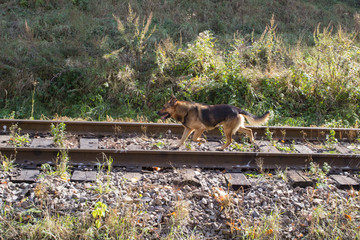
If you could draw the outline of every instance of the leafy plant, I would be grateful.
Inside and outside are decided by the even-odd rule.
[[[285,170],[277,169],[276,172],[276,177],[280,178],[281,179],[286,182],[288,181],[287,173],[288,169],[287,167]]]
[[[12,156],[8,157],[0,152],[0,159],[1,163],[0,168],[2,171],[8,172],[15,168],[16,153],[15,156]]]
[[[99,163],[98,166],[99,173],[97,174],[97,178],[96,183],[97,181],[97,186],[96,191],[100,193],[101,194],[105,193],[109,193],[111,189],[111,187],[110,189],[112,177],[111,176],[111,171],[113,160],[113,158],[111,157],[107,157],[104,153],[103,156],[103,160],[105,160],[103,164]],[[106,165],[107,168],[106,173],[104,176],[103,171]],[[106,182],[104,185],[103,180],[106,180]]]
[[[68,167],[69,158],[67,149],[65,149],[66,127],[65,123],[61,122],[63,123],[56,124],[58,125],[51,124],[51,133],[53,137],[54,144],[58,147],[62,149],[57,153],[56,162],[56,172],[59,176],[65,180],[69,180],[69,175],[68,171],[69,165]]]
[[[64,149],[63,149],[59,152],[57,153],[56,162],[56,171],[59,176],[63,179],[65,180],[69,180],[69,166],[68,164],[69,160],[68,151]]]
[[[219,126],[218,128],[220,133],[222,137],[221,141],[222,140],[225,144],[226,140],[226,136],[225,135],[223,126]]]
[[[242,152],[246,152],[251,151],[251,150],[253,146],[249,144],[239,144],[236,142],[232,143],[231,142],[230,146],[232,149],[237,150]]]
[[[100,201],[99,201],[95,204],[94,209],[92,212],[92,215],[95,220],[95,227],[99,229],[101,227],[102,221],[105,217],[107,210],[107,205],[103,203]]]
[[[319,165],[319,164],[312,162],[310,162],[309,170],[309,174],[312,175],[316,178],[317,182],[317,184],[316,182],[317,187],[326,186],[327,182],[327,175],[330,171],[331,170],[331,166],[327,163],[325,162],[322,167],[322,169]]]
[[[164,142],[157,142],[152,144],[152,148],[159,149],[161,149],[165,147],[166,146]]]
[[[62,122],[56,125],[55,125],[52,123],[50,127],[51,127],[51,135],[53,136],[53,140],[55,145],[60,148],[64,148],[65,144],[64,142],[66,137],[66,126],[64,122]]]
[[[338,141],[335,136],[336,134],[336,133],[332,128],[329,133],[329,135],[326,135],[326,138],[325,145],[327,149],[333,149],[334,147],[338,142]]]
[[[50,164],[46,163],[44,164],[42,164],[41,167],[42,172],[41,175],[39,175],[39,177],[41,176],[44,177],[46,175],[51,175],[56,174],[56,170],[55,172],[54,170]]]
[[[253,172],[249,173],[245,173],[246,176],[250,178],[260,178],[264,176],[264,174],[262,173]]]
[[[290,146],[286,146],[281,143],[276,143],[275,146],[277,149],[284,152],[293,153],[295,152],[295,143],[293,140]]]
[[[190,141],[186,141],[185,144],[185,146],[186,150],[191,151],[192,150],[192,146]]]
[[[273,145],[273,140],[274,142],[273,137],[273,132],[270,131],[268,127],[265,129],[265,135],[268,141],[270,141]]]
[[[21,135],[21,128],[19,128],[17,124],[13,124],[10,128],[10,135],[9,144],[10,144],[16,147],[21,147],[26,144],[30,143],[30,141],[29,134]]]

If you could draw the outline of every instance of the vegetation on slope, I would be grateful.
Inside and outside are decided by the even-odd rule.
[[[120,118],[143,116],[152,121],[157,119],[155,113],[173,92],[182,99],[212,104],[219,103],[233,104],[258,114],[270,109],[274,112],[271,124],[306,125],[357,126],[360,114],[359,104],[360,100],[359,75],[360,59],[359,39],[357,33],[360,29],[360,4],[356,0],[340,1],[270,1],[254,0],[221,2],[217,1],[137,0],[120,1],[66,0],[59,1],[47,0],[12,0],[0,5],[0,48],[0,117],[31,118],[52,117],[56,114],[64,116],[103,120],[109,117]]]

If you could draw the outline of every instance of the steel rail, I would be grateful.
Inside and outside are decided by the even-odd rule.
[[[138,168],[145,167],[173,167],[177,168],[186,167],[213,168],[222,168],[235,171],[245,169],[259,168],[259,163],[263,169],[283,169],[287,168],[304,169],[309,166],[310,160],[321,165],[326,162],[331,165],[332,169],[345,170],[360,170],[360,155],[356,154],[307,154],[285,153],[244,152],[223,152],[213,151],[209,152],[193,151],[134,150],[94,149],[69,149],[67,150],[71,165],[95,165],[98,163],[105,163],[111,157],[113,160],[113,166],[120,167]],[[61,149],[53,148],[30,148],[24,147],[20,148],[8,147],[1,147],[0,152],[9,158],[11,155],[16,159],[16,163],[28,167],[33,168],[45,163],[55,164],[57,156]]]
[[[173,135],[181,135],[183,131],[183,126],[180,124],[145,123],[125,122],[116,122],[64,121],[38,120],[22,120],[2,119],[0,122],[0,132],[8,133],[10,128],[13,124],[17,124],[20,129],[25,133],[43,133],[50,132],[50,125],[64,122],[66,125],[66,131],[75,134],[98,135],[133,134],[140,134],[163,135],[170,133]],[[252,130],[256,139],[261,139],[266,137],[267,130],[271,131],[273,139],[284,139],[289,140],[300,139],[304,139],[312,141],[317,140],[326,140],[331,130],[335,130],[335,137],[342,142],[343,140],[352,141],[357,138],[360,132],[360,128],[330,128],[308,127],[284,127],[280,126],[258,127],[249,126]],[[206,136],[211,138],[214,137],[221,137],[220,133],[218,129],[207,131]]]

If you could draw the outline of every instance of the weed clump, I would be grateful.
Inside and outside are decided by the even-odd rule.
[[[57,155],[56,162],[56,173],[62,178],[66,180],[69,179],[68,167],[69,158],[67,149],[65,147],[65,143],[64,143],[66,136],[66,126],[63,122],[56,125],[52,124],[51,125],[51,133],[53,136],[53,140],[56,147],[60,148],[60,149]]]
[[[29,134],[26,134],[22,135],[21,132],[21,128],[19,128],[17,124],[15,124],[10,127],[10,135],[9,144],[15,147],[21,147],[25,145],[30,143],[30,141]]]

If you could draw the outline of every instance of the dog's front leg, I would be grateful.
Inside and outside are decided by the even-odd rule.
[[[192,140],[196,142],[200,142],[204,143],[207,141],[203,138],[200,138],[200,137],[205,130],[200,129],[196,129],[194,133],[193,138]]]
[[[227,137],[226,142],[223,146],[216,148],[216,150],[221,151],[222,151],[230,145],[232,141],[232,136],[230,135],[225,136]]]
[[[193,129],[192,129],[185,127],[182,137],[179,143],[175,148],[178,148],[183,145],[186,140],[191,133],[192,133]]]

